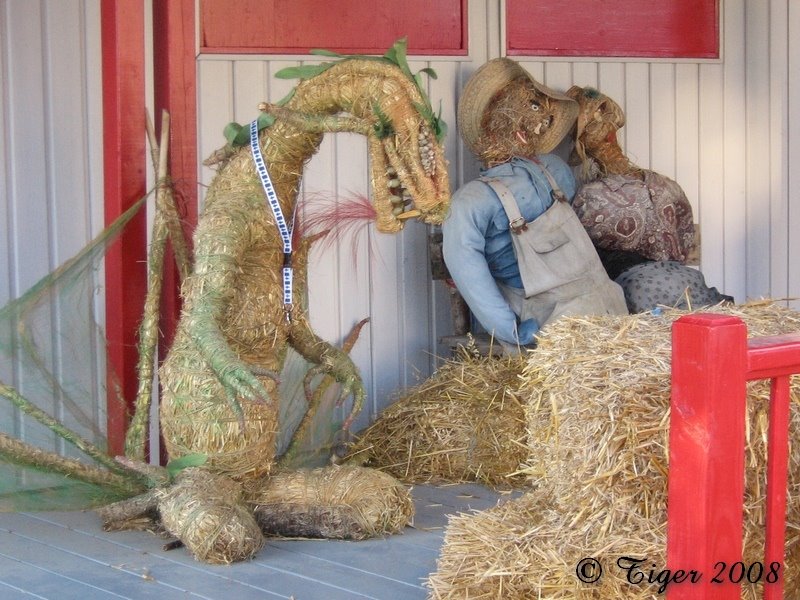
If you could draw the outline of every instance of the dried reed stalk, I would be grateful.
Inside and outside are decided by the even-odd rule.
[[[157,178],[156,201],[156,210],[148,259],[148,287],[140,325],[138,346],[139,356],[137,367],[138,383],[134,414],[126,432],[125,454],[137,460],[145,460],[145,446],[147,438],[147,426],[149,422],[156,346],[158,341],[159,307],[163,282],[163,270],[168,235],[167,220],[164,208],[168,185],[168,165],[169,115],[165,110],[162,115],[162,130],[161,143],[157,142],[154,128],[148,111],[146,127],[153,163]]]
[[[0,459],[15,465],[32,468],[51,473],[57,473],[63,475],[65,479],[73,479],[105,488],[108,492],[109,497],[118,496],[126,496],[139,493],[144,489],[143,481],[111,472],[106,469],[87,464],[76,459],[65,457],[52,452],[45,451],[0,431]]]

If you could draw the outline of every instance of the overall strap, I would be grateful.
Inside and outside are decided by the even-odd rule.
[[[519,234],[527,229],[527,225],[525,220],[522,216],[517,202],[512,192],[499,178],[487,177],[479,177],[478,179],[490,186],[497,195],[500,200],[509,219],[509,225],[512,233]],[[546,178],[551,189],[550,194],[553,201],[563,202],[567,201],[566,195],[562,192],[555,179],[543,163],[538,158],[534,157],[530,160],[539,167]]]
[[[538,166],[545,176],[551,188],[551,196],[554,201],[566,202],[567,200],[566,196],[559,187],[555,179],[543,163],[536,157],[532,157],[530,160]]]
[[[510,230],[514,233],[518,235],[527,229],[527,224],[519,209],[519,207],[513,194],[508,187],[497,178],[481,177],[478,179],[490,186],[499,198],[508,217]]]
[[[278,198],[264,161],[260,146],[258,134],[258,123],[255,119],[250,126],[250,144],[254,162],[266,196],[268,204],[271,210],[282,241],[283,249],[282,282],[284,312],[287,322],[291,323],[293,302],[292,293],[293,281],[292,250],[292,236],[293,222],[287,223],[279,203]]]

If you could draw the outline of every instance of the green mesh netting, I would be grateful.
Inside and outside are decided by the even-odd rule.
[[[128,471],[116,472],[117,466],[107,454],[106,423],[108,401],[125,404],[106,362],[104,333],[99,323],[103,323],[102,268],[105,253],[146,201],[142,198],[73,258],[34,285],[29,291],[0,309],[0,511],[82,509],[100,505],[137,493],[140,487]],[[295,352],[289,349],[281,375],[280,430],[276,447],[282,468],[310,467],[327,463],[344,418],[337,406],[340,387],[327,378],[317,376],[310,387],[318,398],[318,407],[309,425],[297,430],[308,408],[303,380],[311,365]],[[74,475],[76,468],[82,474],[80,479]]]
[[[125,490],[105,483],[102,474],[106,470],[91,454],[104,453],[106,444],[105,426],[109,396],[104,334],[98,323],[102,323],[103,297],[97,293],[102,277],[102,262],[106,251],[145,203],[143,197],[70,260],[42,279],[23,295],[0,309],[0,510],[68,509],[95,505],[125,494]],[[57,472],[58,464],[76,463],[86,466],[85,482]],[[98,477],[98,483],[88,482]]]

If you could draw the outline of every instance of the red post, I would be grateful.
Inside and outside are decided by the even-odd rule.
[[[785,541],[789,438],[790,398],[789,375],[772,378],[769,415],[766,513],[766,530],[764,560],[764,600],[781,600],[783,596]],[[775,573],[774,579],[770,574]]]
[[[729,566],[742,559],[742,551],[747,350],[746,327],[739,318],[707,314],[684,316],[673,324],[673,349],[668,506],[667,568],[673,573],[694,571],[701,575],[700,580],[671,584],[667,591],[668,600],[696,599],[701,600],[739,600],[741,585],[731,584],[725,576],[722,583],[712,583],[716,565],[721,562]]]
[[[748,380],[771,379],[768,440],[765,550],[764,555],[764,600],[783,599],[788,464],[789,460],[790,387],[790,375],[800,373],[800,333],[780,336],[761,337],[750,340],[748,347]]]
[[[145,111],[144,6],[142,0],[102,0],[101,9],[103,87],[105,222],[109,224],[146,193]],[[116,455],[123,452],[128,413],[128,404],[118,402],[118,390],[128,402],[133,402],[137,389],[137,334],[146,292],[146,217],[144,210],[129,223],[119,241],[115,243],[106,255],[106,331],[108,342],[108,428],[109,452]],[[113,388],[119,383],[119,390]]]
[[[175,192],[176,202],[184,220],[184,231],[188,242],[197,220],[198,206],[197,105],[195,18],[195,0],[153,0],[153,34],[155,119],[159,121],[162,110],[170,112],[169,169]],[[160,349],[162,357],[171,344],[180,311],[179,283],[174,261],[169,258],[164,265],[164,281],[160,328],[163,337]],[[166,256],[172,257],[171,250]]]
[[[183,219],[184,232],[190,245],[192,231],[197,222],[198,210],[197,104],[197,94],[195,22],[195,0],[153,0],[153,37],[155,114],[159,119],[163,109],[170,113],[169,169],[176,203]],[[163,284],[161,306],[159,355],[163,359],[172,344],[181,308],[179,275],[175,263],[172,259],[172,243],[169,248],[163,270]],[[163,444],[161,462],[167,459]]]

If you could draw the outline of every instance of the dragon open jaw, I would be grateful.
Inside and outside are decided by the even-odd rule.
[[[449,183],[443,149],[439,143],[424,125],[411,121],[396,128],[393,134],[382,139],[371,138],[369,142],[374,203],[377,215],[377,227],[379,231],[388,233],[400,231],[409,219],[417,219],[430,224],[442,223],[449,205]]]

